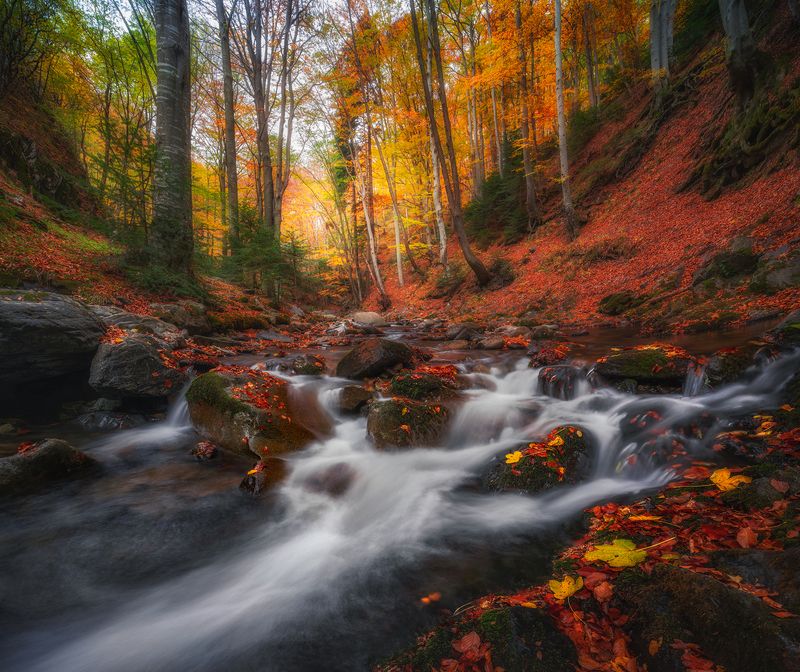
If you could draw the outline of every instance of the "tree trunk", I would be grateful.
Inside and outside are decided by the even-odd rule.
[[[432,194],[434,214],[439,238],[439,263],[443,266],[447,266],[447,233],[444,221],[441,196],[440,158],[434,138],[432,129],[429,129],[429,135],[432,171]],[[427,45],[427,85],[429,89],[433,90],[432,73],[432,48],[429,39]]]
[[[677,0],[651,0],[650,9],[650,44],[651,74],[655,90],[664,87],[669,80],[672,57],[674,21],[677,4]]]
[[[591,107],[596,107],[599,103],[597,91],[598,84],[595,79],[596,71],[595,73],[594,61],[592,53],[593,49],[591,35],[592,31],[591,26],[593,19],[592,13],[593,11],[591,3],[587,3],[584,7],[582,18],[587,76],[587,82],[589,101]]]
[[[522,27],[521,8],[521,0],[517,0],[515,19],[518,43],[518,56],[520,84],[520,113],[521,121],[520,125],[524,176],[526,191],[526,209],[528,230],[531,231],[542,222],[536,197],[534,167],[531,155],[530,120],[528,103],[527,62],[525,43],[525,38]]]
[[[731,84],[741,110],[755,93],[756,79],[755,58],[756,50],[749,23],[746,7],[744,0],[718,0],[724,29],[726,36],[726,49],[728,68]]]
[[[188,276],[192,274],[193,237],[192,224],[190,109],[190,39],[188,13],[186,0],[155,0],[154,7],[157,50],[156,151],[153,198],[153,218],[150,230],[150,250],[152,259],[155,264]]]
[[[464,226],[460,186],[446,94],[438,31],[437,11],[435,0],[423,0],[427,5],[429,28],[433,57],[436,69],[439,99],[445,136],[446,155],[447,161],[443,161],[442,171],[453,227],[465,260],[475,275],[479,285],[484,286],[492,277],[478,258],[472,252]],[[438,154],[444,156],[441,140],[438,130],[433,102],[432,93],[428,85],[419,27],[414,0],[410,0],[412,20],[418,63],[422,77],[426,108],[430,126]]]
[[[569,168],[564,107],[563,72],[561,42],[561,0],[554,0],[555,12],[555,54],[556,76],[556,98],[557,105],[560,172],[564,214],[569,235],[574,239],[577,234],[577,218],[572,200],[569,178]]]
[[[224,7],[224,0],[216,0],[216,9],[219,27],[223,76],[224,115],[225,120],[224,139],[224,163],[227,188],[227,203],[228,237],[232,251],[238,249],[239,243],[238,184],[235,127],[233,82],[230,49],[230,19]]]

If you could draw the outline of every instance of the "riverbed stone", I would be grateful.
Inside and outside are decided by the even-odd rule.
[[[623,612],[631,616],[625,626],[631,636],[633,649],[651,672],[671,672],[684,669],[681,660],[682,651],[672,645],[678,642],[690,642],[698,644],[706,655],[730,672],[796,672],[800,642],[800,622],[796,619],[780,619],[773,616],[770,608],[755,596],[728,586],[714,578],[677,567],[662,564],[656,566],[649,576],[636,569],[627,570],[615,581],[615,593]]]
[[[389,388],[393,395],[419,401],[442,401],[453,398],[456,394],[457,384],[455,380],[429,373],[416,372],[398,374],[392,378]]]
[[[373,402],[370,406],[367,422],[367,431],[375,446],[379,449],[437,445],[445,434],[451,415],[449,409],[442,404],[416,402],[406,399],[398,398]]]
[[[374,397],[374,393],[359,385],[346,385],[339,390],[338,408],[341,412],[349,414],[353,413],[357,413],[363,409],[370,400]]]
[[[582,429],[572,426],[563,426],[553,430],[541,441],[522,445],[499,456],[490,471],[486,482],[489,489],[493,491],[535,493],[552,488],[561,484],[573,484],[585,476],[588,470],[590,460],[587,439]]]
[[[197,301],[186,300],[176,303],[151,303],[150,307],[154,315],[185,330],[192,335],[206,335],[212,332],[212,326],[207,314],[205,306]]]
[[[547,396],[558,399],[565,400],[569,400],[574,398],[580,381],[585,380],[585,374],[583,370],[575,366],[569,365],[553,365],[544,367],[539,371],[538,380],[538,386],[540,391]]]
[[[0,496],[9,496],[27,494],[43,488],[52,483],[75,477],[87,475],[98,469],[99,465],[94,459],[64,441],[57,439],[45,439],[21,453],[0,459]]]
[[[336,371],[336,376],[352,379],[359,379],[377,377],[389,369],[397,365],[408,366],[412,365],[415,359],[413,351],[406,344],[383,338],[369,338],[360,342],[339,361]]]
[[[695,360],[688,353],[672,346],[656,344],[645,346],[639,346],[612,352],[596,362],[594,370],[602,379],[613,384],[628,380],[635,380],[639,386],[646,386],[648,391],[670,391],[682,388],[690,365],[695,365]]]
[[[358,325],[376,327],[382,327],[387,326],[388,323],[383,316],[376,312],[368,311],[359,311],[361,312],[356,312],[350,315],[349,318],[352,322]]]
[[[190,386],[186,395],[190,416],[195,426],[203,436],[229,451],[245,455],[254,454],[260,457],[270,457],[297,451],[307,446],[314,438],[313,433],[300,423],[288,395],[288,384],[283,380],[263,371],[247,369],[243,367],[226,367],[225,369],[212,371],[197,377]]]
[[[120,343],[112,342],[101,344],[92,362],[89,379],[89,384],[102,395],[114,398],[161,398],[166,397],[179,390],[187,378],[184,372],[166,365],[160,354],[168,347],[165,342],[153,336],[142,334],[132,334],[125,338]]]
[[[5,392],[9,393],[18,384],[49,379],[68,374],[88,370],[93,356],[99,346],[104,330],[103,324],[86,305],[71,298],[52,293],[32,290],[0,290],[0,351],[3,357],[3,365],[0,369],[0,397]]]

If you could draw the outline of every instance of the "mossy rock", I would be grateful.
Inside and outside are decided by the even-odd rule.
[[[291,363],[291,371],[297,375],[321,375],[325,373],[327,369],[327,364],[324,357],[320,355],[301,355],[293,359]]]
[[[795,311],[789,315],[776,327],[768,333],[778,343],[790,346],[800,346],[800,311]]]
[[[461,616],[454,623],[440,626],[420,638],[413,649],[397,656],[377,669],[386,671],[402,669],[409,669],[415,672],[430,672],[441,669],[443,659],[458,659],[461,654],[453,648],[453,643],[472,632],[476,633],[482,642],[489,643],[493,669],[502,669],[508,672],[559,672],[574,669],[577,659],[575,650],[569,639],[558,630],[552,619],[544,610],[521,607],[499,606],[474,616]]]
[[[683,669],[680,651],[671,646],[677,641],[697,643],[707,656],[730,672],[776,672],[796,670],[796,652],[800,642],[800,622],[796,619],[780,619],[773,616],[770,608],[756,597],[731,587],[711,577],[670,565],[657,565],[649,577],[635,570],[626,570],[615,584],[616,606],[631,617],[625,627],[630,632],[634,651],[651,672],[672,672]],[[629,572],[637,576],[622,581]]]
[[[450,398],[455,394],[453,383],[443,377],[425,373],[413,373],[399,374],[391,380],[389,388],[393,395],[419,401],[437,400],[439,401]]]
[[[213,371],[197,377],[190,386],[186,394],[191,419],[196,427],[203,435],[222,447],[235,453],[268,457],[300,450],[313,440],[313,434],[296,420],[289,400],[286,382],[265,372],[255,372],[242,368],[223,372]],[[253,383],[253,387],[246,388],[247,383]]]
[[[719,279],[729,279],[752,274],[757,270],[760,257],[751,247],[741,249],[727,250],[718,253],[695,275],[694,284],[700,284],[708,280]]]
[[[601,299],[598,306],[598,312],[605,315],[612,316],[617,316],[637,307],[647,299],[647,297],[638,295],[631,291],[627,290],[608,295]]]
[[[754,357],[761,345],[755,342],[751,342],[742,346],[718,350],[710,359],[705,370],[706,378],[709,386],[714,388],[740,380],[748,368],[754,365]]]
[[[498,462],[487,477],[487,485],[492,490],[506,492],[521,492],[532,494],[563,484],[575,483],[586,474],[589,463],[588,445],[585,433],[577,427],[565,426],[553,430],[543,442],[522,445],[519,450],[522,454],[519,461],[509,464],[504,456],[499,457]]]
[[[694,359],[686,353],[676,351],[668,346],[655,345],[627,349],[611,353],[597,361],[594,371],[604,379],[613,382],[619,382],[629,379],[634,380],[639,384],[650,384],[680,387],[684,382],[689,365],[694,363]]]
[[[447,430],[451,414],[446,406],[434,403],[424,403],[398,398],[373,402],[370,407],[367,423],[367,431],[377,448],[405,448],[425,445],[432,446],[438,444]]]

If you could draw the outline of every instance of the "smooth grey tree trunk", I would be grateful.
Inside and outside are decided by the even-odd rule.
[[[223,76],[223,98],[225,126],[224,133],[224,162],[227,191],[226,203],[230,246],[232,251],[237,250],[239,243],[238,184],[235,127],[233,81],[230,50],[230,18],[226,11],[223,0],[216,0],[216,9],[219,27]]]
[[[479,285],[483,286],[489,282],[491,275],[472,251],[464,225],[461,192],[445,86],[438,31],[437,8],[434,0],[425,0],[433,58],[436,70],[437,91],[445,136],[446,156],[439,135],[432,95],[428,82],[419,27],[414,0],[410,0],[412,23],[417,54],[417,59],[422,77],[427,116],[438,154],[444,158],[442,165],[442,174],[447,195],[452,224],[465,260],[475,275]]]
[[[754,58],[756,50],[750,27],[746,6],[744,0],[719,0],[719,4],[722,21],[726,37],[726,50],[729,74],[732,86],[740,107],[744,107],[754,94],[756,82],[756,75]]]
[[[522,30],[521,7],[521,0],[517,0],[515,15],[515,23],[517,31],[518,45],[518,55],[520,90],[520,113],[521,121],[520,125],[522,148],[524,177],[526,192],[526,209],[528,230],[531,231],[541,223],[541,219],[535,189],[535,182],[534,167],[532,159],[532,146],[530,128],[530,120],[528,100],[529,95],[527,77],[527,60],[525,44],[525,37]]]
[[[441,194],[440,157],[438,153],[432,130],[429,128],[429,136],[432,172],[432,192],[433,206],[439,240],[439,264],[447,266],[447,233],[444,221]],[[432,70],[432,48],[429,39],[427,45],[427,87],[433,91]]]
[[[156,265],[191,276],[193,249],[191,171],[190,44],[189,21],[186,0],[155,0],[154,5],[157,51],[156,138],[156,154],[154,170],[153,215],[149,241],[152,260]]]
[[[569,176],[569,169],[564,102],[563,69],[561,43],[561,0],[554,0],[555,12],[555,36],[556,95],[557,103],[558,131],[560,167],[560,174],[564,214],[569,235],[573,239],[577,234],[577,218],[572,199]]]
[[[669,80],[672,56],[675,13],[677,8],[677,0],[651,0],[650,7],[650,44],[651,74],[655,88],[660,88]]]

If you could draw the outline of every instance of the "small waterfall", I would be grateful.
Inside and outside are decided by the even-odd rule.
[[[688,366],[682,392],[683,396],[688,397],[694,397],[699,395],[705,389],[707,381],[706,372],[706,362],[699,361]]]

